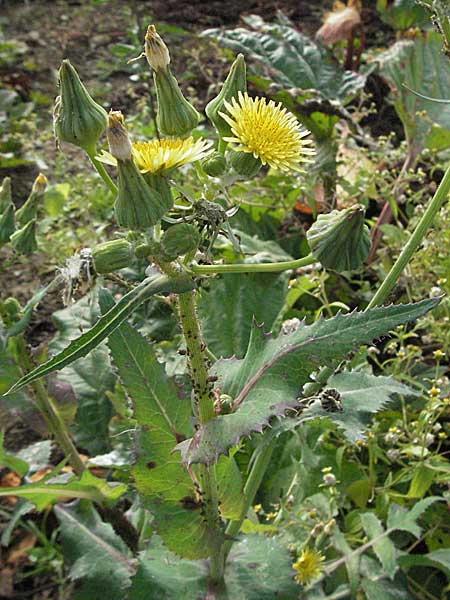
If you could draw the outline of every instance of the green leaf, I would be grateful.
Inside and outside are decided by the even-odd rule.
[[[95,598],[108,598],[108,600],[123,600],[130,585],[133,572],[132,563],[128,557],[129,553],[123,541],[115,534],[111,525],[103,522],[91,504],[82,502],[74,508],[55,506],[55,513],[60,524],[64,555],[72,565],[68,576],[73,580],[84,580],[84,585],[70,597],[74,600],[91,600]]]
[[[229,557],[225,573],[225,590],[222,597],[234,600],[272,600],[276,598],[291,600],[298,598],[299,589],[293,580],[294,572],[291,567],[291,561],[288,551],[278,544],[276,540],[257,535],[248,535],[234,545]],[[204,599],[208,597],[207,567],[206,563],[198,561],[179,560],[175,555],[165,549],[158,539],[154,537],[148,550],[140,556],[139,566],[130,591],[129,600],[183,600]]]
[[[415,26],[420,27],[429,24],[430,20],[427,12],[423,7],[419,6],[415,0],[394,0],[387,10],[386,8],[381,14],[381,19],[390,26],[396,29],[405,30]]]
[[[439,300],[431,299],[414,304],[375,308],[370,310],[337,316],[327,320],[321,318],[310,326],[302,325],[292,333],[273,338],[264,334],[261,328],[254,326],[245,358],[241,360],[231,359],[217,361],[213,370],[219,378],[218,385],[223,392],[234,398],[235,413],[218,417],[200,427],[192,439],[177,446],[187,464],[198,462],[209,463],[215,461],[243,436],[263,429],[273,415],[283,415],[287,408],[296,406],[299,391],[307,381],[311,372],[324,364],[329,364],[343,357],[360,345],[389,332],[392,328],[422,316],[437,304]]]
[[[68,347],[50,360],[34,369],[11,387],[7,394],[17,391],[26,385],[54,371],[59,370],[70,364],[79,358],[84,357],[91,350],[97,346],[113,331],[143,302],[156,293],[180,293],[188,291],[194,286],[191,280],[185,279],[175,280],[163,275],[156,275],[146,279],[127,294],[87,332],[71,342]]]
[[[21,476],[25,476],[29,469],[27,462],[16,456],[12,454],[6,452],[3,447],[4,441],[4,432],[0,431],[0,468],[5,467],[13,471]]]
[[[327,387],[336,389],[339,393],[343,408],[343,412],[332,412],[324,413],[319,402],[303,413],[301,419],[308,419],[315,416],[325,417],[342,428],[344,434],[349,441],[354,442],[363,437],[364,431],[371,420],[372,415],[386,406],[391,401],[393,394],[401,394],[406,396],[417,395],[415,390],[396,381],[391,377],[377,376],[357,371],[344,372],[331,376],[327,383]]]
[[[318,96],[335,103],[346,104],[364,87],[365,76],[349,71],[344,71],[323,46],[317,45],[313,40],[302,34],[286,19],[278,23],[267,23],[261,18],[252,15],[250,24],[253,30],[239,28],[232,30],[216,29],[206,30],[204,34],[216,38],[218,42],[236,53],[240,52],[244,54],[252,70],[256,75],[264,77],[272,83],[288,89],[297,88],[297,94]]]
[[[393,580],[397,568],[396,559],[396,550],[394,545],[386,533],[380,521],[374,513],[367,512],[360,514],[362,525],[369,539],[372,543],[373,550],[380,561],[386,574]]]
[[[448,66],[448,59],[442,52],[442,39],[438,33],[429,32],[412,40],[398,42],[388,50],[377,57],[380,67],[380,72],[393,88],[395,100],[395,107],[404,127],[411,144],[420,149],[423,145],[427,136],[435,124],[446,130],[450,130],[450,104],[437,103],[417,95],[410,90],[426,96],[445,100],[450,98],[450,70]]]
[[[413,477],[411,481],[407,496],[411,498],[422,498],[428,490],[434,481],[436,476],[435,470],[429,467],[423,463],[419,463],[414,470]]]
[[[253,316],[259,322],[263,322],[269,330],[283,305],[288,288],[288,277],[286,273],[281,274],[257,274],[226,274],[219,280],[215,279],[212,283],[211,288],[207,293],[203,292],[199,304],[199,313],[202,320],[202,329],[208,346],[216,356],[236,356],[240,358],[244,356],[250,336]]]
[[[10,327],[7,331],[7,337],[11,337],[16,336],[22,333],[26,328],[30,322],[33,310],[34,310],[45,296],[51,286],[53,286],[53,281],[51,283],[37,291],[27,303],[23,310],[22,315],[19,321]]]
[[[373,580],[368,578],[362,578],[361,585],[368,600],[414,600],[415,596],[413,597],[405,587],[402,581],[400,585],[394,582]]]
[[[136,486],[146,507],[154,513],[157,530],[169,549],[187,558],[208,557],[212,544],[216,543],[204,522],[201,507],[193,482],[181,461],[178,453],[172,453],[177,442],[191,435],[190,417],[191,409],[189,400],[180,396],[173,382],[167,378],[163,366],[158,362],[152,346],[129,323],[123,322],[121,326],[109,336],[108,343],[114,364],[117,368],[122,383],[133,404],[134,415],[140,427],[136,440],[137,461],[132,470]],[[100,299],[102,310],[110,310],[112,299],[107,290],[101,290]]]
[[[72,426],[77,444],[84,449],[91,455],[104,453],[110,450],[110,443],[108,427],[113,412],[108,396],[114,389],[116,378],[111,368],[108,351],[104,341],[85,357],[79,359],[66,367],[62,373],[58,374],[58,380],[70,385],[76,397],[76,414],[75,421]],[[74,304],[53,314],[52,318],[58,332],[49,345],[49,352],[54,355],[64,350],[71,341],[79,336],[80,332],[89,330],[98,319],[100,311],[97,306],[98,288],[94,288],[91,293],[85,296]]]
[[[52,504],[56,502],[61,498],[79,498],[88,499],[103,504],[115,504],[119,497],[126,492],[126,488],[125,484],[116,484],[110,485],[104,480],[93,476],[89,471],[85,471],[79,480],[74,477],[66,483],[47,483],[47,480],[42,480],[37,483],[29,484],[17,487],[5,488],[0,488],[0,496],[14,496],[28,499],[32,503],[36,506],[37,510],[43,510],[48,504]]]
[[[409,568],[417,566],[426,566],[439,569],[445,573],[447,577],[450,577],[450,548],[443,548],[424,555],[419,555],[413,554],[400,556],[398,560],[399,564],[402,568]]]
[[[390,505],[387,521],[387,528],[391,530],[400,530],[407,531],[418,538],[421,534],[421,528],[417,525],[416,521],[430,505],[437,501],[443,501],[442,497],[433,496],[421,500],[413,505],[413,507],[409,510],[394,503]]]

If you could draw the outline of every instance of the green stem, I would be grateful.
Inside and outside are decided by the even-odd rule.
[[[226,529],[226,537],[233,538],[238,534],[242,524],[247,515],[256,495],[272,456],[274,450],[276,439],[269,439],[267,435],[262,438],[259,452],[256,457],[245,485],[243,492],[242,509],[239,519],[235,521],[230,521]],[[222,558],[224,565],[233,543],[231,538],[223,544],[221,551]],[[269,432],[269,436],[272,437],[271,432]]]
[[[203,341],[196,310],[196,300],[195,291],[178,295],[179,316],[186,343],[189,370],[193,386],[193,410],[201,425],[216,416],[214,405],[212,383],[209,378],[208,370],[210,364],[207,355],[206,345]],[[217,479],[214,465],[199,465],[199,472],[203,498],[206,522],[211,530],[217,530],[220,522]],[[223,581],[224,569],[224,563],[221,559],[220,548],[210,556],[210,577],[213,582],[220,585]]]
[[[117,187],[107,172],[102,163],[98,161],[95,157],[95,151],[86,151],[92,164],[104,181],[112,193],[115,195],[117,194]]]
[[[73,468],[76,475],[81,476],[85,468],[84,464],[76,448],[71,439],[64,422],[58,413],[42,381],[38,380],[31,384],[34,393],[35,403],[45,421],[48,428],[57,443]],[[31,371],[34,367],[25,344],[23,338],[19,338],[16,343],[17,353],[19,361],[25,372]]]
[[[386,299],[394,287],[398,279],[424,238],[427,231],[446,200],[450,191],[450,165],[449,165],[430,203],[407,243],[398,257],[387,276],[368,305],[366,310],[382,304]]]
[[[196,274],[209,274],[232,273],[276,272],[278,272],[295,269],[306,266],[318,261],[311,255],[295,260],[271,263],[264,263],[252,264],[243,263],[220,265],[192,265],[189,267],[192,272]]]

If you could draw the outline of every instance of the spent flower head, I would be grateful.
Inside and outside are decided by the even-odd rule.
[[[149,25],[145,37],[144,50],[145,56],[151,68],[155,71],[166,69],[170,62],[170,57],[169,50],[159,34],[158,34],[154,25]]]
[[[307,585],[319,576],[322,570],[322,564],[325,559],[323,555],[318,551],[313,549],[305,548],[296,562],[292,565],[294,570],[297,572],[295,576],[295,582],[302,584]]]
[[[108,119],[107,136],[109,147],[111,154],[115,159],[124,161],[126,160],[130,160],[132,155],[132,149],[127,130],[124,123],[124,118],[121,111],[115,111],[111,110],[108,115]]]
[[[311,146],[312,140],[304,139],[310,132],[303,129],[296,117],[280,104],[260,97],[252,98],[246,93],[239,92],[237,97],[232,98],[230,103],[224,99],[224,105],[227,111],[218,113],[231,127],[232,136],[223,139],[232,144],[232,150],[249,153],[260,160],[263,165],[267,164],[276,169],[284,171],[292,170],[303,171],[301,163],[313,162],[310,157],[316,153]]]

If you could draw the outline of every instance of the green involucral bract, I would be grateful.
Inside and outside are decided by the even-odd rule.
[[[95,271],[100,274],[105,274],[127,267],[131,264],[133,256],[133,247],[129,242],[123,239],[116,240],[108,241],[94,247],[92,252],[94,267]]]
[[[9,205],[0,216],[0,244],[3,244],[9,241],[11,236],[15,230],[15,211],[14,206],[11,202]]]
[[[227,167],[227,163],[225,157],[221,153],[216,151],[202,161],[201,164],[202,168],[206,174],[212,177],[218,177],[221,175],[223,175]]]
[[[36,220],[34,219],[11,235],[10,241],[13,248],[18,254],[23,254],[25,255],[30,254],[36,251],[38,247],[36,237]]]
[[[118,159],[118,194],[115,205],[115,214],[117,222],[120,226],[133,230],[145,229],[158,223],[161,218],[172,206],[172,200],[166,193],[163,197],[155,188],[149,186],[137,168],[132,159],[122,161]]]
[[[251,178],[257,175],[261,168],[262,164],[260,160],[256,158],[252,154],[248,152],[234,151],[230,151],[228,154],[230,164],[235,171],[240,175],[247,178]]]
[[[335,210],[328,214],[320,214],[316,221],[307,232],[307,238],[312,254],[323,266],[340,272],[359,268],[367,257],[369,252],[371,243],[369,230],[364,222],[365,210],[362,205],[357,204],[340,211]]]
[[[89,153],[95,153],[95,147],[98,140],[105,131],[107,123],[107,112],[92,99],[69,60],[64,60],[59,71],[60,89],[60,95],[57,99],[55,106],[54,121],[55,134],[59,141],[67,142],[80,147]]]
[[[176,258],[187,254],[196,250],[200,242],[200,235],[196,227],[188,223],[180,223],[167,229],[161,239],[161,245],[164,252],[170,260],[174,260]]]
[[[154,72],[153,76],[157,95],[157,125],[161,133],[168,136],[185,136],[191,132],[197,125],[200,119],[200,115],[197,111],[182,94],[177,81],[170,71],[170,66]]]
[[[206,115],[213,124],[218,132],[221,138],[229,136],[232,134],[230,125],[220,116],[219,112],[224,111],[224,101],[230,101],[232,97],[237,97],[239,91],[244,93],[247,89],[246,80],[246,66],[244,56],[239,54],[234,62],[218,96],[209,102],[205,109]]]

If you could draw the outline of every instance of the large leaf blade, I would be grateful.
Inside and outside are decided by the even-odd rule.
[[[200,427],[192,439],[177,445],[186,463],[210,463],[215,461],[243,436],[262,429],[274,415],[283,415],[287,408],[296,406],[299,390],[307,381],[310,373],[320,366],[344,357],[361,344],[369,342],[388,332],[395,327],[422,316],[438,303],[440,299],[429,299],[414,304],[379,307],[366,311],[337,316],[327,320],[322,319],[308,326],[303,325],[297,331],[274,339],[265,335],[261,329],[255,326],[253,330],[246,356],[241,360],[230,359],[218,361],[214,369],[218,377],[218,385],[223,392],[233,397],[236,411],[228,415],[221,415]]]
[[[166,375],[163,365],[158,362],[152,346],[137,330],[124,321],[109,337],[108,342],[112,358],[124,387],[132,403],[135,417],[140,425],[136,440],[137,459],[132,471],[136,486],[146,507],[154,513],[156,528],[169,549],[187,558],[202,558],[208,556],[214,540],[203,519],[200,502],[192,480],[181,461],[178,453],[173,453],[174,446],[192,433],[190,422],[191,409],[189,399],[180,397],[176,386]],[[100,292],[100,301],[103,311],[110,310],[112,299],[106,289]]]

